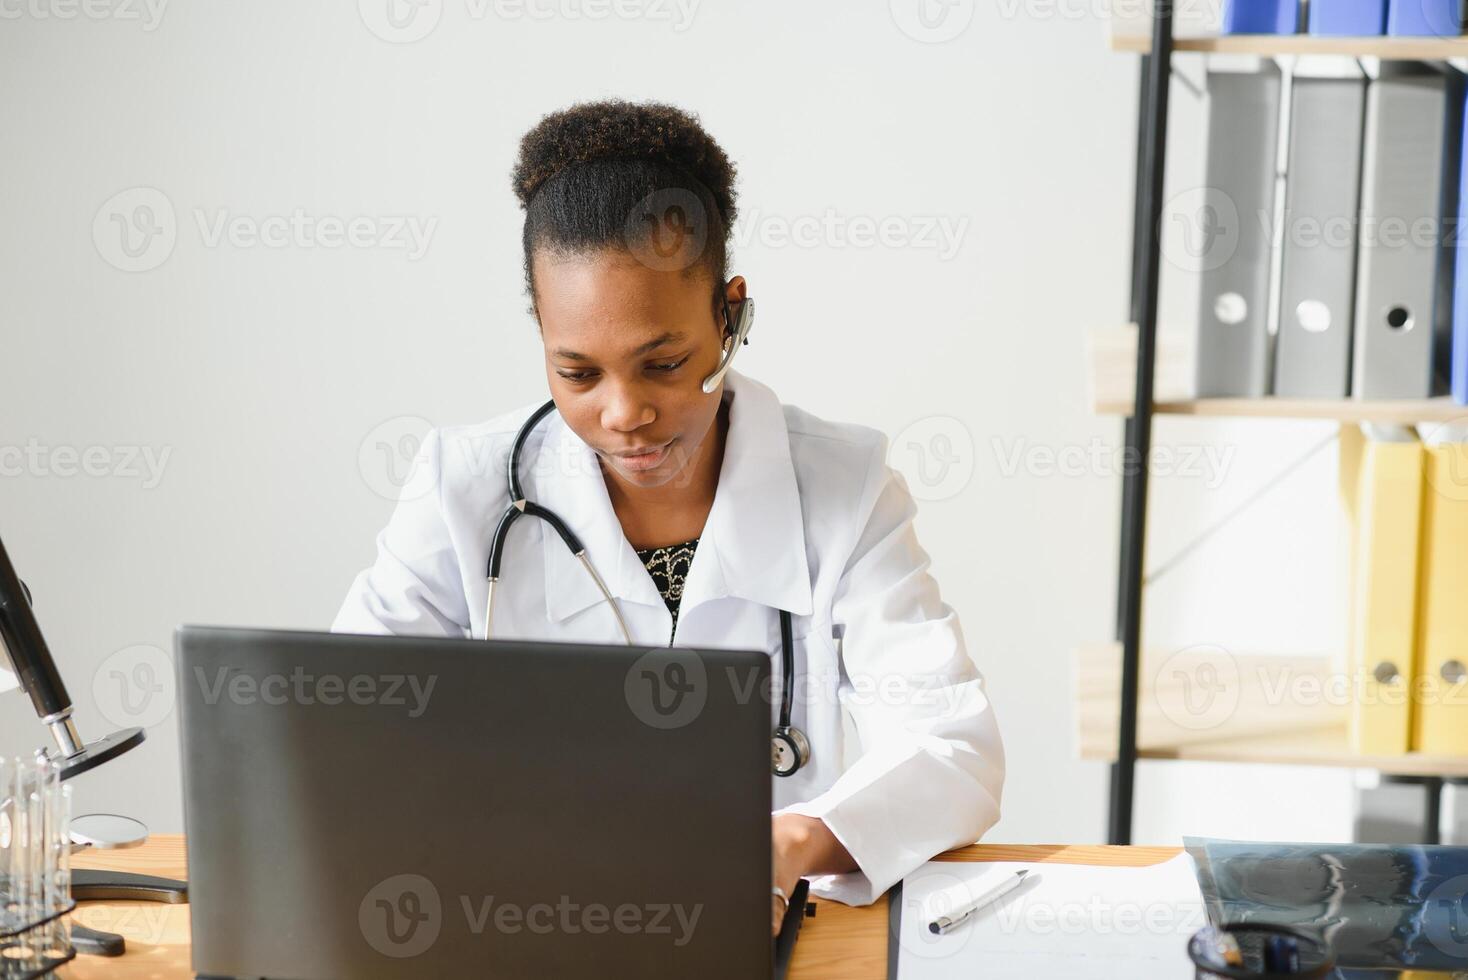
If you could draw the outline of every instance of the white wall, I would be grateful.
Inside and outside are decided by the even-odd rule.
[[[129,811],[161,831],[181,830],[176,726],[166,688],[149,701],[140,685],[165,683],[172,629],[182,621],[324,628],[390,510],[391,474],[377,447],[423,425],[478,420],[545,395],[537,341],[521,290],[520,217],[507,182],[519,135],[545,112],[591,97],[660,98],[696,111],[739,164],[742,219],[735,264],[760,302],[760,323],[740,367],[808,410],[885,429],[923,502],[918,528],[990,684],[1008,746],[1010,773],[998,841],[1098,841],[1104,836],[1106,769],[1073,758],[1069,650],[1112,635],[1120,483],[1106,459],[1077,476],[1050,473],[1040,452],[1120,442],[1121,422],[1086,413],[1085,332],[1126,318],[1137,61],[1108,51],[1095,3],[957,3],[935,43],[920,40],[907,3],[700,2],[686,24],[672,4],[624,0],[647,17],[595,19],[572,1],[533,5],[427,0],[413,26],[434,28],[411,44],[383,40],[385,3],[169,2],[151,29],[142,2],[63,20],[66,0],[0,4],[0,154],[0,281],[5,379],[0,389],[0,446],[30,452],[0,480],[0,533],[37,595],[39,615],[70,683],[85,733],[149,722],[145,747],[77,781],[79,808]],[[1328,471],[1298,485],[1293,505],[1262,508],[1229,542],[1171,576],[1150,597],[1147,626],[1159,642],[1220,641],[1226,623],[1265,645],[1286,625],[1301,642],[1317,636],[1282,595],[1311,546],[1297,515],[1331,499]],[[1349,820],[1347,775],[1142,767],[1137,839],[1166,842],[1185,832],[1291,837],[1338,836]],[[1305,437],[1261,426],[1224,431],[1238,451],[1219,486],[1157,480],[1152,556],[1161,556],[1242,497]],[[311,218],[434,221],[426,249],[237,244],[211,237],[220,218],[257,222],[298,211]],[[896,248],[826,231],[814,246],[780,241],[781,222],[894,218],[915,240]],[[129,260],[111,218],[143,203],[177,232]],[[14,693],[0,699],[0,751],[27,751],[41,739],[28,705]],[[943,482],[924,482],[908,442],[939,448],[946,435],[958,461]],[[160,480],[128,475],[129,446],[167,455]],[[917,235],[931,220],[964,229],[951,256]],[[93,451],[94,476],[59,476],[67,447]],[[1170,422],[1157,438],[1198,442],[1211,430]],[[1256,546],[1293,556],[1256,575]]]

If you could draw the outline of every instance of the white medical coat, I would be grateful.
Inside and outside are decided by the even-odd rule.
[[[809,736],[812,760],[791,778],[772,777],[775,808],[822,818],[858,864],[859,873],[812,877],[813,893],[851,904],[868,904],[935,853],[975,841],[998,820],[1004,769],[1003,747],[982,677],[970,660],[957,616],[943,600],[911,523],[917,509],[902,477],[886,464],[887,438],[875,429],[825,421],[781,402],[767,386],[731,370],[723,382],[731,416],[718,488],[685,582],[674,645],[770,650],[778,705],[780,642],[778,608],[793,614],[796,676],[793,723]],[[483,637],[488,547],[496,523],[509,504],[504,465],[514,437],[534,404],[477,425],[438,429],[427,435],[389,524],[378,534],[376,562],[357,576],[334,622],[334,632]],[[554,412],[537,427],[522,452],[520,474],[526,497],[556,511],[582,540],[639,645],[669,645],[672,616],[616,518],[595,453]],[[494,608],[494,637],[620,643],[625,639],[593,580],[545,522],[523,517],[509,533]]]

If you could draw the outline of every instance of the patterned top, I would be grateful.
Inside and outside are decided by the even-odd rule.
[[[682,543],[663,547],[637,550],[637,554],[654,581],[672,615],[674,634],[676,630],[680,603],[687,576],[699,539],[695,538]]]

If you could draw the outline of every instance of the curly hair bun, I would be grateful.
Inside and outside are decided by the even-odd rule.
[[[526,286],[534,306],[536,302],[535,255],[541,253],[569,255],[620,248],[653,269],[707,272],[714,295],[722,302],[735,204],[735,169],[727,155],[691,114],[665,104],[609,100],[580,104],[546,116],[523,137],[512,177],[515,193],[526,215],[522,235]]]
[[[530,202],[547,182],[573,165],[609,161],[661,161],[691,175],[709,191],[726,228],[732,225],[736,215],[734,183],[737,170],[717,142],[702,128],[696,117],[671,105],[654,102],[635,103],[614,99],[579,104],[547,115],[521,139],[519,156],[512,175],[514,190],[522,208],[529,209]]]

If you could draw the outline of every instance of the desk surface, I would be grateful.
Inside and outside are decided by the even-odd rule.
[[[82,925],[125,935],[130,952],[120,960],[82,956],[60,972],[69,980],[182,980],[193,977],[189,969],[189,907],[126,902],[89,902],[80,906],[72,919]],[[797,947],[791,980],[834,978],[845,980],[885,980],[887,939],[885,898],[870,906],[857,908],[819,900],[816,916],[805,921]],[[1180,851],[1172,847],[1140,847],[1017,845],[980,844],[946,853],[940,860],[1049,862],[1131,866],[1144,866],[1167,860]],[[76,867],[110,869],[182,878],[186,864],[183,838],[178,835],[157,835],[138,849],[78,855]]]

